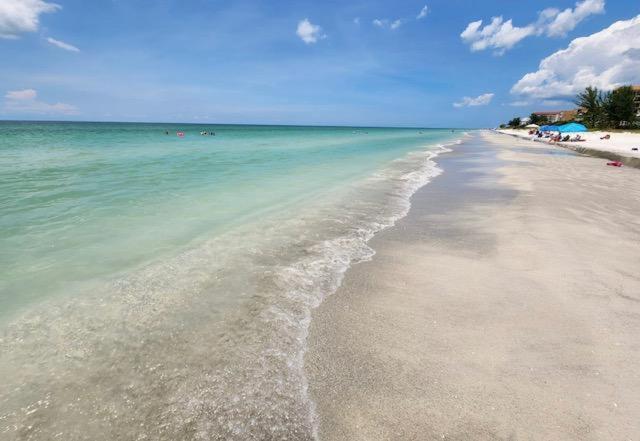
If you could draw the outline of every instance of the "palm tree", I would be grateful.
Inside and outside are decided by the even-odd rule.
[[[584,122],[591,128],[596,128],[600,122],[602,117],[603,97],[601,91],[591,86],[586,88],[584,92],[580,93],[577,98],[575,103],[584,110]]]
[[[633,125],[636,119],[636,112],[634,100],[635,94],[631,86],[624,86],[616,89],[606,95],[606,98],[603,102],[603,106],[608,122],[615,128]]]

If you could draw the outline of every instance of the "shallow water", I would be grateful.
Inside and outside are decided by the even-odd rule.
[[[3,439],[313,439],[315,431],[313,405],[307,398],[302,362],[311,308],[336,289],[349,265],[369,258],[373,252],[366,244],[373,234],[407,213],[410,195],[439,172],[431,158],[445,145],[461,135],[446,130],[232,126],[177,126],[148,124],[0,123],[0,211],[0,376],[5,379],[0,386],[0,433]],[[200,130],[215,130],[216,136],[199,136]],[[185,132],[185,138],[174,136],[179,129]]]

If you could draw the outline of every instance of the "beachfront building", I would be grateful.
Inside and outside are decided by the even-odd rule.
[[[561,121],[568,121],[576,119],[578,115],[578,110],[574,109],[574,110],[547,111],[534,112],[532,114],[545,118],[547,122],[552,124]]]

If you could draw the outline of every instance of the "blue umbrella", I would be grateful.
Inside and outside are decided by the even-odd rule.
[[[577,132],[587,132],[587,128],[583,125],[578,123],[569,123],[556,128],[561,132],[566,132],[570,133]]]

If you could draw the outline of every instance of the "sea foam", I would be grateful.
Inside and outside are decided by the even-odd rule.
[[[4,327],[0,344],[0,373],[5,380],[0,386],[0,434],[8,439],[177,440],[316,439],[317,423],[304,374],[305,343],[313,309],[327,296],[335,292],[350,266],[372,258],[376,252],[367,244],[376,233],[391,226],[409,211],[411,195],[441,172],[433,158],[448,148],[440,145],[409,153],[370,177],[336,189],[332,195],[284,210],[276,216],[235,227],[170,259],[166,259],[114,280],[106,287],[81,297],[57,298],[30,309]]]

